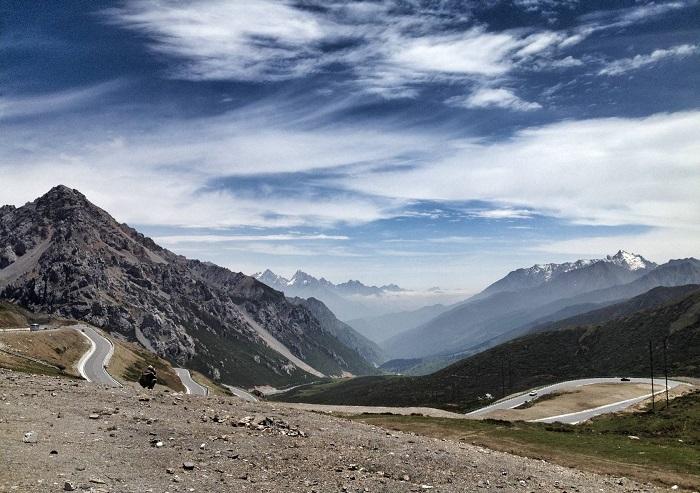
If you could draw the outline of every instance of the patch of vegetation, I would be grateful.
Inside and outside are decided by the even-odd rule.
[[[483,420],[452,419],[415,416],[357,415],[351,419],[391,429],[442,438],[464,441],[523,456],[542,458],[565,465],[611,474],[631,476],[644,481],[653,480],[697,489],[700,484],[700,391],[675,398],[668,407],[653,412],[648,408],[637,414],[618,414],[601,416],[583,425],[548,424],[517,422],[513,423],[491,419]]]

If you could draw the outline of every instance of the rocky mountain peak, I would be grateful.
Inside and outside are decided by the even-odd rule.
[[[620,250],[613,256],[607,255],[605,261],[627,268],[632,271],[656,267],[656,264],[645,259],[643,256],[622,250]]]

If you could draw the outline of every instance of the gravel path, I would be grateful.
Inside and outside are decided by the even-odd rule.
[[[31,376],[0,369],[0,492],[62,492],[65,484],[92,493],[171,492],[416,492],[420,491],[465,492],[493,489],[504,491],[611,492],[656,491],[654,487],[622,479],[581,472],[537,460],[522,458],[465,444],[385,430],[339,418],[282,407],[269,403],[248,403],[235,398],[191,396],[157,390],[146,394],[129,387],[117,388],[51,377]]]

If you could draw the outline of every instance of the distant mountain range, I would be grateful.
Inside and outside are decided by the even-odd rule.
[[[405,290],[394,284],[385,285],[380,287],[374,286],[368,286],[357,280],[351,280],[339,284],[335,284],[322,277],[319,279],[298,269],[291,279],[287,279],[274,273],[268,269],[261,273],[257,273],[252,276],[269,286],[284,292],[289,292],[291,296],[294,291],[299,291],[308,292],[316,290],[327,290],[342,296],[351,296],[355,295],[364,296],[378,296],[390,292],[400,292]]]
[[[633,297],[659,286],[673,286],[700,283],[700,261],[693,258],[671,261],[660,266],[636,254],[620,251],[616,255],[594,260],[580,260],[572,263],[539,265],[514,271],[473,297],[419,326],[400,333],[384,342],[382,346],[391,358],[419,358],[460,353],[466,355],[481,351],[495,344],[524,333],[537,322],[553,321],[587,311],[593,308]]]
[[[455,363],[429,375],[414,377],[381,376],[357,378],[334,385],[321,385],[305,388],[303,393],[294,391],[275,397],[279,400],[351,405],[410,406],[428,406],[463,412],[483,405],[479,398],[488,393],[496,397],[559,381],[581,378],[606,376],[619,377],[631,376],[644,377],[649,375],[649,342],[656,362],[656,376],[663,377],[664,344],[666,340],[669,376],[700,377],[700,284],[673,287],[657,287],[629,300],[539,327],[536,332],[501,344]],[[409,365],[416,362],[404,361]]]
[[[59,185],[37,200],[18,208],[7,206],[0,207],[0,298],[32,310],[85,321],[132,340],[178,364],[194,368],[226,383],[248,386],[257,384],[284,385],[307,382],[325,376],[375,373],[374,365],[341,341],[357,339],[356,348],[369,343],[350,328],[336,324],[319,303],[312,306],[287,300],[284,295],[251,277],[211,264],[188,259],[168,251],[127,225],[117,223],[108,213],[92,204],[78,191]]]

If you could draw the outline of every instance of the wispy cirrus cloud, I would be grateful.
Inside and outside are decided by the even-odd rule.
[[[597,74],[601,75],[616,76],[620,75],[649,66],[654,65],[664,60],[673,59],[680,59],[695,55],[700,54],[700,45],[684,44],[665,49],[658,49],[648,54],[640,54],[630,58],[615,60],[606,64]]]
[[[68,111],[87,106],[110,93],[125,86],[125,81],[115,80],[108,82],[56,92],[33,95],[0,96],[0,120],[23,118]]]
[[[532,102],[526,101],[517,96],[512,90],[505,88],[490,88],[486,87],[477,89],[473,93],[466,97],[452,97],[445,102],[450,105],[468,108],[490,108],[494,107],[519,111],[530,111],[542,108],[542,105],[536,102]]]

